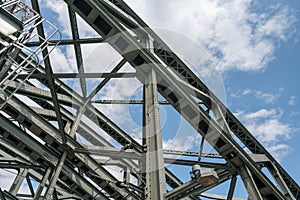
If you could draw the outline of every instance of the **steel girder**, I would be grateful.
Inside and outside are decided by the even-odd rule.
[[[213,107],[213,104],[217,104],[221,106],[225,110],[226,116],[226,122],[229,126],[231,130],[245,145],[252,153],[257,154],[263,154],[267,156],[270,161],[275,164],[280,173],[283,178],[285,183],[289,188],[292,192],[295,198],[299,198],[300,192],[300,187],[289,175],[273,157],[263,146],[243,125],[232,113],[214,94],[184,63],[179,58],[154,32],[150,28],[150,33],[157,41],[158,46],[155,48],[156,52],[155,52],[166,64],[179,73],[181,78],[183,78],[194,87],[209,95],[213,101],[206,97],[199,94],[199,98],[203,101],[208,108]],[[135,20],[140,26],[144,27],[148,27],[146,23],[138,17],[131,8],[124,3],[123,0],[108,0],[112,3]],[[131,28],[137,28],[136,26]]]
[[[2,109],[0,118],[2,154],[9,158],[1,167],[10,168],[16,167],[30,168],[31,175],[35,173],[35,179],[41,183],[36,191],[31,187],[32,193],[40,194],[43,187],[49,187],[46,194],[55,198],[55,191],[52,187],[63,191],[58,195],[65,196],[87,198],[141,199],[146,196],[149,200],[155,198],[152,194],[156,193],[160,199],[198,199],[200,194],[232,178],[227,198],[232,198],[237,174],[242,177],[250,197],[265,199],[299,199],[299,186],[264,148],[217,98],[178,57],[122,0],[64,0],[68,9],[72,35],[72,39],[55,40],[48,42],[61,43],[58,45],[74,45],[78,74],[56,74],[52,72],[51,60],[46,49],[42,52],[45,58],[43,66],[38,66],[37,70],[30,78],[35,79],[47,87],[49,91],[40,88],[26,80],[26,85],[19,85],[26,76],[20,74],[16,81],[5,81],[7,88],[2,95],[17,88],[17,94],[28,97],[38,104],[39,108],[29,107],[13,96]],[[198,164],[204,167],[214,168],[220,178],[215,184],[208,186],[200,186],[194,181],[184,183],[170,171],[167,167],[157,172],[152,173],[153,179],[149,179],[150,172],[141,173],[139,167],[148,162],[140,156],[151,143],[154,149],[158,148],[157,141],[162,139],[158,134],[156,139],[149,139],[148,145],[144,146],[131,137],[114,122],[92,105],[91,99],[97,93],[113,78],[129,78],[136,77],[144,84],[145,78],[149,76],[149,71],[144,69],[144,65],[151,66],[151,71],[157,75],[155,87],[170,105],[194,127],[196,131],[210,143],[218,153],[216,159],[222,158],[223,163],[198,162],[194,160],[163,158],[162,151],[151,160],[157,164],[162,162],[180,165],[191,165]],[[81,44],[106,42],[124,58],[111,73],[85,74]],[[114,144],[101,136],[87,124],[80,120],[80,116],[86,116],[116,141],[125,149],[120,156],[114,156],[117,150]],[[99,34],[100,38],[80,38],[75,12],[79,15]],[[101,161],[92,156],[99,154],[110,157],[111,164],[125,169],[123,182],[119,180],[102,166],[109,162]],[[62,78],[75,78],[79,78],[82,95],[75,92],[59,79]],[[104,79],[87,98],[86,78],[104,77]],[[75,136],[76,131],[94,146],[101,146],[100,151],[96,152],[78,143]],[[235,134],[244,145],[254,154],[264,155],[264,159],[248,155],[235,139],[231,137],[231,133]],[[125,74],[117,73],[125,63],[131,64],[136,72]],[[270,171],[279,187],[275,186],[263,172],[260,166],[266,166]],[[152,182],[154,177],[160,180],[165,179],[171,189],[164,192],[166,186],[162,180],[162,185]],[[1,195],[10,198],[18,197],[17,190],[13,193],[0,192]],[[213,111],[216,121],[200,106],[199,102],[203,103],[206,108]],[[32,0],[32,7],[40,14],[39,1]],[[40,37],[44,37],[44,26],[40,25],[36,29]],[[23,163],[11,163],[11,156],[17,155]],[[17,62],[21,62],[26,56],[22,51],[16,58]],[[36,41],[25,44],[29,47],[38,46],[41,42]],[[74,107],[78,111],[75,117],[67,107]],[[148,134],[152,134],[160,130],[156,124]],[[136,178],[138,183],[131,185],[130,180],[131,176]],[[48,121],[56,121],[58,127],[51,125]],[[148,106],[158,106],[158,102],[152,102]],[[176,152],[183,155],[192,155],[188,152]],[[226,110],[226,115],[222,116],[219,110]],[[221,126],[218,119],[228,126]],[[138,103],[146,103],[151,97]],[[172,153],[172,151],[164,151],[165,155]],[[150,40],[153,46],[148,47]],[[172,73],[165,68],[173,69]],[[127,49],[135,49],[129,53]],[[34,60],[29,62],[34,66]],[[149,186],[143,189],[143,184]],[[13,148],[14,144],[20,149]],[[36,164],[42,168],[35,168]],[[200,156],[194,153],[195,158]],[[185,84],[178,80],[184,80]]]
[[[185,93],[182,85],[178,85],[172,76],[172,74],[159,65],[158,67],[158,63],[164,66],[168,66],[173,59],[165,59],[172,57],[172,53],[164,52],[165,60],[164,58],[165,63],[161,63],[161,61],[156,59],[155,55],[144,47],[141,47],[135,39],[127,33],[125,33],[117,39],[109,42],[116,50],[122,54],[126,48],[139,49],[134,55],[123,55],[133,66],[137,67],[146,63],[152,63],[164,83],[160,85],[169,86],[169,88],[162,88],[160,91],[165,98],[171,102],[173,101],[173,105],[191,124],[195,129],[199,129],[199,122],[193,122],[193,119],[198,118],[202,118],[201,123],[204,125],[198,130],[202,136],[206,135],[208,130],[204,130],[209,126],[213,128],[212,132],[219,133],[219,138],[215,142],[216,138],[210,138],[210,143],[216,143],[215,149],[236,167],[243,169],[243,165],[246,165],[251,168],[251,172],[254,173],[256,184],[261,186],[258,190],[266,198],[274,198],[283,199],[286,194],[282,194],[268,179],[257,167],[242,148],[239,147],[238,143],[229,137],[230,133],[226,133],[217,123],[213,122],[209,116],[197,106],[190,96]],[[66,1],[72,3],[75,10],[100,34],[104,37],[108,37],[114,34],[126,31],[121,25],[121,19],[113,15],[107,9],[108,6],[107,1],[99,2],[92,1],[84,3],[80,3],[77,1]],[[121,48],[117,42],[119,40],[124,40],[127,46]],[[208,106],[211,106],[212,102],[206,98],[200,97]],[[176,104],[180,99],[184,99],[179,103],[185,108],[176,108]],[[173,93],[175,90],[177,99],[171,99],[170,93]],[[108,23],[104,26],[100,26],[96,23],[100,20],[104,21],[101,24]],[[146,37],[151,35],[145,29]],[[198,83],[194,80],[193,80],[192,86]],[[154,49],[160,49],[158,44]],[[206,95],[209,95],[208,91],[204,91]],[[203,92],[206,88],[200,88]],[[183,67],[185,74],[187,70]],[[83,11],[83,7],[88,9]],[[176,67],[181,66],[176,63]],[[143,28],[141,25],[137,28]],[[235,149],[231,150],[234,145]],[[213,101],[217,98],[213,97]],[[97,13],[92,11],[97,10]],[[189,79],[194,79],[193,76]],[[192,109],[189,105],[192,105]],[[185,99],[186,103],[183,102]]]

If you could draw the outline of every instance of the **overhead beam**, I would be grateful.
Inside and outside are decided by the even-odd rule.
[[[47,78],[47,76],[50,76],[52,78],[57,78],[68,79],[73,78],[71,79],[78,78],[100,78],[98,79],[107,78],[135,78],[137,74],[133,73],[87,73],[81,72],[83,73],[54,73],[50,75],[41,73],[37,73],[33,74],[28,78],[32,79],[41,78]],[[26,74],[20,74],[19,73],[18,78],[22,78],[26,77]]]
[[[95,100],[91,102],[94,102],[92,103],[107,104],[142,104],[145,102],[142,100]],[[158,100],[158,103],[161,105],[170,105],[171,103],[166,100]],[[198,103],[201,104],[201,102]]]
[[[74,152],[80,153],[84,153],[94,155],[98,155],[111,157],[113,159],[130,159],[137,160],[141,159],[142,155],[143,154],[139,153],[132,149],[123,150],[123,149],[112,148],[108,147],[92,146],[84,146],[84,148],[78,148],[74,149]]]
[[[228,169],[228,166],[225,164],[218,163],[197,161],[191,160],[168,158],[164,158],[164,162],[170,164],[180,165],[185,166],[191,166],[191,167],[195,165],[200,165],[202,167],[206,168],[223,169]]]
[[[74,45],[74,43],[83,44],[88,44],[101,43],[105,41],[101,38],[81,38],[77,40],[76,41],[72,39],[53,40],[49,40],[48,43],[49,46],[64,45]],[[38,41],[34,41],[30,42],[27,42],[25,45],[29,47],[31,47],[40,46],[42,43]]]

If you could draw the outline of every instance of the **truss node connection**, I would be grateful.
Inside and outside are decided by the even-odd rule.
[[[244,199],[289,200],[300,199],[300,187],[273,157],[239,121],[174,51],[122,0],[57,0],[66,10],[65,18],[70,26],[67,30],[51,15],[54,11],[38,0],[25,1],[17,0],[0,1],[0,176],[9,178],[0,181],[6,188],[0,188],[0,199],[119,199],[141,200],[176,199],[194,200],[199,199]],[[184,134],[190,130],[195,133],[193,141],[189,141],[187,135],[180,143],[191,143],[190,148],[178,149],[175,143],[165,147],[164,141],[171,141],[170,136]],[[245,193],[243,198],[236,198],[236,188],[244,188]],[[220,184],[225,189],[216,194],[212,194]],[[90,34],[86,35],[82,34],[88,26]],[[164,113],[171,113],[172,117],[164,118]],[[204,154],[204,146],[211,150]],[[88,55],[92,48],[97,49]]]

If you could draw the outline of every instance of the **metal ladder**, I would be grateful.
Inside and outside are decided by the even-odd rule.
[[[0,52],[0,109],[4,108],[3,107],[16,92],[29,78],[33,74],[37,68],[50,54],[57,46],[61,39],[61,34],[58,29],[58,28],[43,18],[31,8],[20,0],[14,0],[12,1],[7,1],[0,5],[0,31],[2,38],[0,38],[0,43],[1,47]],[[6,90],[10,81],[15,81],[19,75],[25,76],[15,89],[9,92]],[[34,29],[41,25],[47,28],[49,31],[43,39]],[[39,45],[33,48],[25,46],[26,42],[38,41]],[[48,50],[48,54],[43,56],[42,53],[46,49]],[[49,41],[55,37],[55,43]],[[22,55],[19,53],[22,52]]]

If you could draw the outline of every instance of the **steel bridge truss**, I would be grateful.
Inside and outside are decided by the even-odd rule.
[[[271,155],[173,51],[121,0],[70,0],[60,1],[67,7],[71,38],[65,39],[54,26],[42,18],[41,1],[33,0],[27,5],[18,0],[0,2],[1,31],[0,96],[0,169],[15,173],[8,190],[0,190],[0,199],[183,199],[189,200],[202,198],[225,199],[239,199],[233,197],[238,177],[242,180],[249,199],[300,199],[300,189],[297,184]],[[202,137],[202,142],[212,146],[215,153],[203,153],[201,149],[196,152],[163,149],[160,113],[160,106],[169,105]],[[142,106],[141,131],[142,140],[138,141],[96,105],[137,104]],[[109,46],[121,57],[110,72],[104,71],[94,73],[86,73],[82,47],[87,44],[104,44]],[[127,78],[138,80],[142,86],[142,99],[131,100],[125,99],[97,99],[98,95],[110,81]],[[70,46],[74,47],[77,72],[54,73],[54,57],[48,56],[58,47]],[[194,167],[189,181],[182,180],[181,175],[174,172],[168,167],[173,165]],[[97,33],[95,37],[85,38],[80,37],[79,17],[83,20]],[[225,196],[205,193],[226,182],[228,186]],[[117,177],[107,166],[114,167],[122,170],[122,177]],[[89,78],[102,80],[90,90],[88,83]],[[79,89],[70,88],[69,80],[79,80]],[[131,65],[131,72],[121,72],[125,65]],[[20,188],[25,185],[28,189],[28,193],[23,193]],[[98,134],[100,129],[107,135]],[[82,140],[88,141],[83,145]]]

